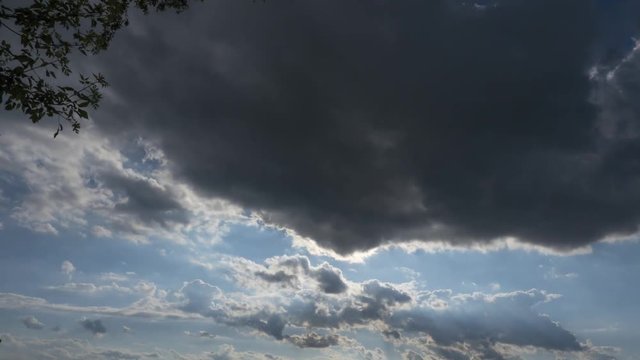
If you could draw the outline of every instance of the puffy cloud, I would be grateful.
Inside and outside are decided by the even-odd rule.
[[[75,266],[68,260],[66,260],[62,262],[61,267],[61,272],[67,275],[71,276],[76,270]]]
[[[179,293],[184,302],[180,307],[184,311],[204,314],[208,314],[214,305],[213,301],[221,296],[222,292],[218,287],[211,285],[200,279],[197,279],[184,284]]]
[[[162,160],[163,155],[159,152],[150,150],[152,146],[139,139],[110,139],[93,126],[88,126],[81,137],[52,139],[50,130],[45,127],[32,127],[7,117],[0,144],[4,150],[0,154],[0,170],[9,175],[6,186],[14,188],[11,201],[16,204],[9,211],[11,220],[34,231],[54,235],[67,231],[107,238],[116,237],[144,243],[151,236],[184,243],[187,237],[193,241],[215,242],[224,232],[223,221],[247,222],[238,207],[219,199],[198,197],[192,188],[174,177]]]
[[[339,338],[310,332],[305,335],[289,334],[291,330],[299,328],[338,331],[349,329],[362,329],[383,335],[389,341],[401,344],[426,336],[432,342],[426,347],[429,352],[445,358],[473,353],[496,358],[503,352],[500,344],[518,347],[528,347],[564,352],[577,352],[586,351],[573,334],[535,309],[540,304],[556,300],[560,296],[535,289],[524,291],[485,293],[480,292],[456,294],[449,290],[418,291],[412,283],[393,284],[372,280],[351,284],[348,291],[337,296],[318,286],[313,287],[295,286],[281,289],[278,293],[257,291],[254,295],[236,295],[224,293],[214,286],[198,280],[184,286],[177,298],[184,298],[181,308],[211,318],[220,323],[232,326],[246,327],[257,330],[278,340],[286,340],[298,346],[318,347],[338,343]],[[298,256],[284,256],[267,259],[265,267],[247,260],[227,261],[237,274],[233,275],[239,278],[242,271],[247,276],[255,276],[259,282],[293,281],[277,272],[282,271],[289,275],[303,276],[323,268],[312,266],[307,258]],[[265,280],[264,274],[275,275]]]
[[[108,238],[112,237],[112,232],[106,228],[102,226],[98,225],[96,225],[92,227],[91,231],[94,236],[99,237],[103,237]]]
[[[185,282],[176,292],[154,291],[127,307],[117,308],[53,304],[41,299],[14,294],[0,293],[0,309],[37,309],[112,316],[136,316],[175,319],[210,319],[218,324],[244,331],[249,330],[283,343],[300,347],[323,348],[335,348],[384,359],[384,354],[364,351],[358,343],[343,335],[350,331],[363,331],[376,334],[400,349],[408,347],[424,358],[508,358],[527,349],[541,350],[567,354],[594,354],[593,346],[579,343],[574,335],[538,310],[539,305],[559,299],[558,295],[535,289],[523,291],[482,293],[455,293],[450,290],[419,290],[414,283],[394,284],[371,279],[360,283],[343,280],[350,285],[348,290],[338,294],[327,292],[316,283],[311,286],[285,287],[276,292],[258,286],[243,292],[225,291],[200,279]],[[260,268],[270,274],[273,267],[297,276],[309,276],[314,269],[321,270],[323,266],[313,266],[305,257],[279,257],[266,260],[267,267],[247,260],[227,263],[234,266],[235,276],[244,271],[247,278],[253,276],[258,283],[265,283],[264,279],[254,273]],[[97,336],[107,331],[101,320],[84,319],[81,323],[84,328]],[[187,333],[194,336],[211,338],[213,334],[205,332]]]
[[[95,320],[88,319],[84,319],[80,321],[81,326],[85,329],[89,331],[94,335],[102,335],[106,333],[107,331],[106,327],[104,325],[100,319],[93,319]]]
[[[326,348],[326,347],[338,345],[340,340],[340,336],[334,334],[326,335],[320,335],[312,332],[307,334],[301,335],[292,335],[287,337],[288,341],[301,348]]]
[[[337,294],[342,293],[347,290],[347,286],[343,279],[342,280],[341,272],[326,263],[312,273],[312,277],[318,281],[320,289],[324,292],[330,294]]]
[[[363,283],[363,293],[372,297],[375,299],[377,303],[383,303],[386,305],[392,306],[398,303],[405,303],[411,301],[411,297],[406,293],[397,289],[393,285],[385,284],[375,280],[371,280]]]
[[[286,273],[282,270],[280,270],[274,273],[270,273],[263,271],[256,271],[255,274],[258,278],[270,283],[282,283],[286,285],[292,285],[293,281],[298,279],[295,275],[291,275]]]
[[[256,269],[253,274],[259,279],[272,284],[279,284],[284,286],[295,287],[303,286],[306,281],[310,280],[316,284],[318,289],[324,293],[329,294],[339,294],[344,293],[349,288],[340,269],[332,266],[326,262],[318,266],[312,266],[306,256],[297,255],[295,256],[279,256],[271,258],[265,260],[265,266],[244,261],[233,263],[236,259],[232,259],[230,264],[232,268],[239,268],[240,272],[239,276],[245,276],[244,268],[250,267]],[[244,280],[251,282],[253,279]]]
[[[22,322],[25,326],[26,327],[30,329],[40,330],[44,328],[46,326],[35,317],[33,316],[29,316],[22,319]]]

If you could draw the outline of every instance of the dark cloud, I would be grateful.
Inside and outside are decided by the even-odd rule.
[[[299,255],[270,258],[268,264],[268,269],[273,272],[261,271],[257,271],[253,274],[262,280],[271,283],[280,283],[284,285],[294,286],[299,283],[303,282],[302,276],[307,276],[317,281],[318,287],[321,291],[327,294],[340,294],[346,291],[348,287],[340,269],[336,268],[325,262],[319,266],[311,266],[308,257]]]
[[[307,334],[301,335],[295,335],[287,336],[287,340],[297,346],[301,348],[326,348],[326,347],[338,345],[340,338],[340,336],[334,334],[326,335],[320,335],[312,332]]]
[[[115,210],[137,218],[141,221],[146,224],[166,226],[177,223],[188,223],[188,210],[183,207],[177,199],[175,194],[171,193],[149,179],[141,177],[128,177],[121,174],[104,172],[99,178],[112,192],[124,200],[120,203],[116,204]]]
[[[401,334],[396,330],[385,330],[381,333],[386,337],[392,339],[396,339],[396,340],[401,338]]]
[[[240,323],[244,322],[244,324],[255,328],[263,332],[268,335],[273,336],[276,340],[281,340],[284,338],[283,333],[284,328],[286,325],[286,320],[281,316],[277,314],[271,314],[266,321],[257,318],[251,317],[247,317]]]
[[[507,1],[483,8],[452,0],[387,2],[335,1],[314,3],[290,0],[257,5],[250,2],[210,1],[178,17],[158,16],[135,20],[136,30],[119,35],[105,61],[106,72],[117,96],[96,119],[102,128],[117,134],[130,130],[158,141],[174,165],[174,170],[204,193],[222,196],[263,214],[264,220],[289,227],[341,253],[371,248],[385,242],[412,239],[437,239],[460,243],[510,236],[562,250],[580,246],[609,234],[635,232],[640,216],[635,149],[639,146],[636,137],[604,146],[598,124],[602,104],[592,102],[596,82],[587,76],[599,47],[597,11],[593,2],[580,0]]]
[[[388,306],[392,306],[398,303],[406,303],[412,300],[411,299],[410,295],[397,289],[392,285],[382,283],[376,280],[371,280],[363,283],[363,293],[368,295],[375,299],[376,303],[380,303]]]
[[[106,327],[104,325],[100,319],[90,320],[92,319],[85,319],[80,321],[81,326],[95,335],[101,335],[106,333],[107,331]]]
[[[280,270],[273,274],[262,271],[258,271],[254,273],[257,277],[265,281],[272,283],[281,283],[290,284],[298,278],[294,275],[291,275],[284,272],[284,271]]]
[[[346,291],[348,287],[342,278],[341,274],[338,269],[332,267],[325,263],[325,264],[318,269],[313,271],[311,274],[313,278],[314,278],[318,281],[320,289],[324,292],[328,294],[337,294],[342,293]]]

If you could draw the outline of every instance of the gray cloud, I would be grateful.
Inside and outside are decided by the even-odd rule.
[[[320,335],[314,332],[302,335],[296,335],[288,336],[287,339],[288,341],[301,348],[326,348],[326,347],[338,345],[340,338],[340,336],[334,334],[326,335]]]
[[[81,326],[85,329],[89,331],[94,335],[101,335],[106,333],[107,331],[106,327],[104,325],[100,319],[95,319],[93,320],[89,319],[85,319],[80,321]]]
[[[348,286],[346,284],[343,280],[340,272],[336,271],[337,269],[331,267],[325,263],[325,265],[314,271],[312,275],[318,282],[321,290],[326,293],[331,294],[337,294],[342,293],[347,290]]]
[[[197,337],[207,339],[215,339],[216,337],[216,335],[207,331],[201,330],[197,332],[185,331],[184,334],[188,336]]]
[[[484,358],[501,359],[504,351],[500,346],[505,344],[517,348],[529,347],[552,351],[584,353],[588,350],[572,333],[536,310],[537,305],[557,299],[558,295],[535,289],[505,293],[486,294],[482,293],[456,294],[449,290],[418,291],[408,284],[400,285],[371,280],[360,283],[351,283],[349,291],[338,294],[328,293],[321,288],[309,287],[286,287],[276,294],[266,288],[254,287],[257,295],[237,299],[198,279],[186,285],[177,297],[183,300],[181,309],[211,318],[219,323],[234,327],[249,327],[277,340],[289,342],[299,347],[327,347],[343,342],[339,336],[318,334],[326,332],[334,333],[348,329],[367,329],[384,337],[390,342],[400,344],[411,344],[420,339],[429,339],[429,343],[420,345],[435,358]],[[311,265],[307,259],[299,256],[291,257],[284,256],[267,259],[268,269],[320,269]],[[262,280],[263,275],[254,275],[257,265],[244,260],[241,264],[244,270]],[[300,328],[314,330],[302,335],[290,333]]]
[[[458,343],[473,343],[482,348],[484,352],[492,350],[491,344],[498,342],[520,346],[529,345],[545,349],[567,351],[584,350],[574,335],[549,318],[534,311],[533,305],[552,300],[552,296],[543,291],[533,290],[493,295],[477,294],[451,297],[455,301],[445,310],[432,310],[417,308],[396,311],[388,318],[388,323],[391,327],[415,333],[420,332],[429,334],[437,344],[448,346]]]
[[[39,330],[43,329],[46,326],[35,317],[33,316],[29,316],[22,319],[22,322],[25,326],[26,327],[30,329]]]
[[[258,6],[249,2],[209,2],[178,17],[162,16],[135,19],[136,31],[119,34],[102,65],[113,86],[111,98],[95,120],[103,130],[118,135],[131,131],[157,140],[171,162],[174,172],[206,194],[221,196],[262,214],[266,221],[287,227],[341,253],[372,248],[385,242],[418,239],[466,244],[508,236],[560,250],[582,246],[612,233],[635,232],[640,218],[638,176],[633,165],[638,141],[631,131],[638,119],[630,114],[620,130],[626,137],[606,138],[600,126],[602,115],[619,119],[621,113],[633,111],[638,104],[635,77],[628,77],[624,99],[602,101],[594,92],[611,92],[611,83],[588,78],[589,68],[601,59],[603,37],[598,32],[598,10],[591,1],[575,0],[510,1],[483,8],[465,6],[463,1],[440,0],[425,2],[274,2]]]
[[[605,358],[613,353],[611,349],[597,348],[589,344],[580,344],[572,333],[536,309],[539,304],[556,300],[559,296],[535,289],[505,293],[485,293],[456,294],[449,290],[419,291],[406,284],[392,284],[371,280],[361,283],[353,283],[348,292],[341,294],[327,294],[318,289],[288,289],[275,293],[267,289],[254,295],[227,293],[201,280],[195,280],[185,284],[179,291],[157,298],[152,295],[122,309],[95,307],[73,307],[48,303],[42,299],[6,294],[0,306],[5,309],[22,309],[26,307],[85,313],[182,319],[205,317],[234,328],[255,330],[276,340],[300,347],[327,347],[335,345],[357,351],[361,346],[355,341],[344,336],[342,332],[365,331],[379,335],[399,349],[414,348],[421,357],[437,359],[467,358],[490,359],[513,358],[520,352],[534,351],[548,351],[568,355],[572,358]],[[101,320],[86,319],[80,322],[84,328],[97,336],[107,332]],[[211,332],[187,333],[199,337],[211,337]]]
[[[269,273],[262,271],[258,271],[254,273],[257,277],[267,282],[272,283],[279,283],[290,284],[298,278],[294,275],[291,275],[286,273],[282,270],[273,273]]]
[[[187,312],[204,313],[208,312],[211,308],[214,300],[222,294],[221,290],[217,287],[209,284],[199,279],[197,279],[187,283],[178,291],[185,301],[180,307],[183,310]]]
[[[403,360],[424,360],[424,358],[414,351],[410,350],[403,353]]]
[[[180,359],[203,359],[203,357],[184,357],[180,355],[176,356],[174,352],[164,351],[158,352],[154,351],[146,352],[141,352],[111,347],[105,348],[89,342],[67,337],[57,337],[48,339],[36,338],[21,338],[11,334],[1,333],[3,358],[12,359],[19,359],[42,360],[46,359],[67,360],[89,359],[102,360],[124,360],[177,358]]]
[[[99,177],[109,189],[126,201],[116,204],[114,210],[138,217],[143,223],[147,223],[164,226],[177,223],[187,223],[189,215],[187,210],[183,207],[177,199],[176,195],[169,192],[153,181],[142,177],[133,177],[115,173],[104,173]]]
[[[289,286],[295,286],[300,283],[306,281],[303,277],[308,277],[316,281],[319,289],[324,293],[329,294],[339,294],[344,292],[349,288],[343,277],[341,270],[332,266],[326,262],[318,266],[311,266],[308,257],[299,255],[295,256],[285,256],[272,258],[268,260],[266,270],[259,270],[254,272],[254,275],[260,279],[269,283],[279,283]]]
[[[385,337],[393,339],[397,339],[396,340],[401,338],[401,334],[396,330],[384,330],[382,333]]]
[[[269,354],[264,354],[252,352],[243,352],[235,350],[233,346],[225,344],[217,351],[209,354],[207,357],[213,360],[280,360],[285,360],[284,358],[277,356]]]

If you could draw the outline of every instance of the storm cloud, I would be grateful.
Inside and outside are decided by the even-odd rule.
[[[104,132],[120,135],[132,131],[158,143],[176,173],[205,194],[226,198],[261,215],[265,221],[294,231],[342,254],[373,248],[381,244],[410,240],[439,240],[462,245],[510,237],[560,250],[569,250],[613,234],[635,233],[640,219],[637,155],[637,77],[629,77],[613,91],[617,76],[637,61],[635,53],[605,61],[601,55],[607,47],[599,23],[597,3],[585,0],[484,2],[482,6],[455,0],[386,2],[338,1],[311,2],[288,0],[258,4],[247,1],[211,1],[198,5],[178,18],[166,15],[135,19],[130,32],[119,34],[101,66],[113,85],[103,111],[95,119]],[[160,211],[177,209],[174,203],[165,203]],[[147,204],[153,197],[145,195],[136,201]],[[616,48],[624,55],[631,50]]]
[[[93,319],[95,320],[88,319],[84,319],[80,321],[80,325],[85,329],[89,331],[94,335],[101,335],[106,333],[107,331],[106,327],[104,325],[100,319]]]

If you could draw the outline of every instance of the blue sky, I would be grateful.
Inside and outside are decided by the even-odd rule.
[[[55,120],[32,125],[17,112],[0,112],[0,359],[397,359],[401,360],[568,359],[583,360],[640,359],[640,287],[639,183],[640,55],[637,15],[640,5],[633,1],[531,1],[335,2],[317,3],[290,1],[264,3],[207,1],[183,13],[130,14],[131,25],[120,32],[104,55],[74,60],[81,71],[103,71],[110,82],[101,105],[77,134],[65,130],[54,140]]]
[[[636,281],[640,246],[635,238],[593,244],[572,254],[561,254],[508,241],[471,248],[415,243],[377,249],[372,252],[342,257],[313,246],[303,239],[295,240],[287,231],[262,224],[249,213],[237,210],[232,204],[221,205],[192,195],[188,187],[182,188],[193,209],[207,215],[192,214],[194,225],[174,232],[161,226],[144,227],[134,218],[121,218],[99,208],[115,195],[87,182],[91,167],[109,166],[130,176],[145,176],[146,182],[155,179],[167,189],[186,186],[162,171],[162,160],[149,167],[140,164],[153,150],[124,152],[110,151],[108,140],[95,138],[90,128],[79,138],[49,139],[48,129],[15,124],[15,136],[3,136],[3,188],[0,316],[4,325],[2,350],[7,357],[39,358],[60,352],[81,358],[88,356],[186,358],[258,357],[268,354],[289,358],[400,358],[409,354],[444,353],[445,349],[470,354],[474,351],[461,345],[438,346],[419,343],[422,333],[401,329],[402,341],[379,335],[386,319],[337,327],[317,326],[305,330],[302,319],[290,320],[283,333],[291,336],[309,331],[337,337],[334,345],[320,348],[298,347],[291,338],[277,338],[254,323],[209,314],[199,307],[247,306],[257,312],[260,307],[283,306],[283,316],[293,316],[295,304],[311,299],[328,302],[355,301],[372,282],[411,298],[394,311],[442,312],[444,330],[450,321],[470,330],[472,320],[489,327],[493,322],[514,321],[530,336],[537,336],[536,320],[569,333],[585,348],[581,350],[561,350],[539,346],[514,346],[504,351],[523,358],[581,357],[635,359],[640,351],[636,340],[640,334]],[[324,294],[320,280],[313,273],[324,267],[349,287],[345,292]],[[291,277],[289,282],[269,282],[254,275],[259,272],[274,275],[281,271]],[[75,197],[63,198],[54,203],[47,201],[70,186],[78,186]],[[310,270],[295,269],[281,264],[287,259],[309,263]],[[99,321],[105,331],[95,331],[83,325],[83,320]],[[62,156],[71,147],[83,146],[80,158]],[[117,221],[122,232],[108,231],[107,223]],[[40,214],[23,221],[22,210]],[[129,228],[145,232],[144,237],[126,232]],[[209,216],[216,221],[198,221],[197,216]],[[142,140],[129,146],[145,148]],[[105,196],[87,202],[82,197]],[[447,318],[461,311],[455,321]],[[84,163],[78,160],[87,157],[93,161]],[[53,181],[61,176],[69,181]],[[194,301],[194,309],[184,305]],[[68,212],[77,212],[70,220]],[[72,182],[82,179],[85,185]]]

